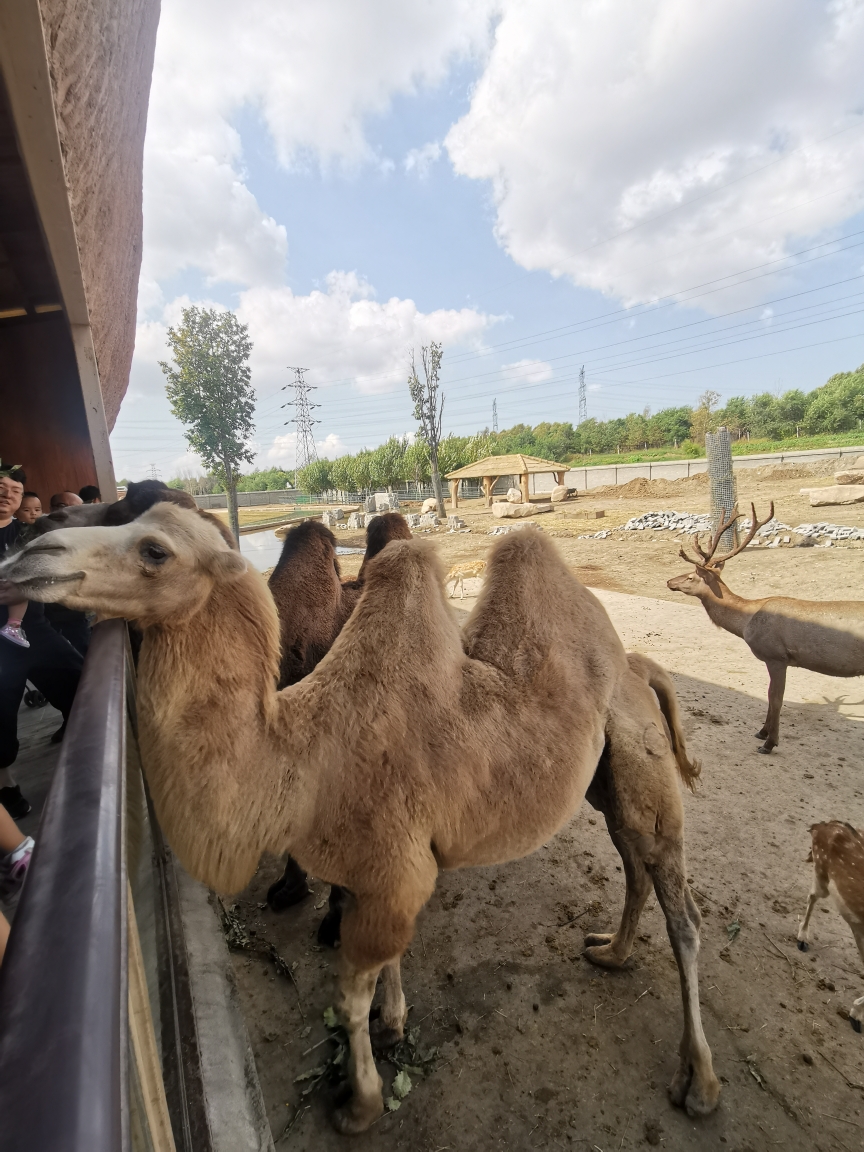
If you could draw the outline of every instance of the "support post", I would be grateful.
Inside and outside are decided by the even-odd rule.
[[[450,480],[450,497],[451,509],[455,511],[458,507],[458,494],[460,481],[458,479],[454,480]]]
[[[528,473],[522,473],[520,476],[520,486],[523,503],[530,503],[529,482],[529,478]]]
[[[556,483],[559,487],[564,485],[564,479],[566,474],[563,470],[555,473]]]
[[[716,531],[724,515],[728,517],[734,510],[737,504],[737,487],[732,465],[730,434],[724,426],[715,433],[706,432],[706,453],[710,486],[712,531]],[[737,522],[722,537],[721,546],[724,551],[730,551],[738,544],[738,530]]]
[[[492,503],[492,490],[497,477],[483,477],[482,480],[485,498],[486,507],[491,507]]]

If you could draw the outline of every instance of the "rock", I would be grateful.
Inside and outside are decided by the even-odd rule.
[[[452,514],[447,516],[447,524],[448,530],[453,531],[465,528],[466,524],[462,518],[454,514]]]
[[[360,512],[354,512],[349,515],[347,525],[348,529],[359,529],[365,527],[365,514]]]
[[[333,509],[326,509],[322,514],[322,523],[330,527],[335,526],[345,519],[342,508],[335,508]]]
[[[856,468],[850,470],[838,472],[833,475],[837,485],[857,485],[864,484],[864,469]]]
[[[801,489],[801,494],[809,497],[811,507],[816,507],[836,505],[843,505],[864,502],[864,485],[844,484],[830,487]]]
[[[550,498],[553,503],[566,501],[569,497],[570,493],[568,488],[563,485],[559,485],[553,488]]]
[[[520,489],[511,487],[507,492],[506,499],[510,504],[521,504],[523,499],[522,494]]]
[[[393,511],[398,512],[400,508],[400,502],[397,495],[393,493],[375,493],[375,511],[382,513]]]
[[[553,504],[516,504],[501,502],[497,502],[492,504],[492,515],[496,518],[521,518],[553,511]]]
[[[405,518],[409,528],[415,529],[420,526],[421,517],[420,514],[413,513],[411,514],[406,514]]]
[[[430,497],[423,501],[421,508],[421,514],[425,514],[437,511],[437,499]]]
[[[438,527],[439,522],[438,520],[437,513],[427,512],[428,513],[421,514],[418,521],[418,527],[423,528],[431,528]]]
[[[363,510],[368,513],[375,513],[377,509],[375,495],[371,495],[365,499],[363,506]]]

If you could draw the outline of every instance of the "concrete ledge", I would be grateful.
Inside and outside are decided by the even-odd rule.
[[[207,1115],[214,1152],[275,1152],[256,1067],[239,1001],[228,951],[212,896],[204,886],[195,881],[175,862],[178,890],[185,937],[190,984],[195,1014]]]

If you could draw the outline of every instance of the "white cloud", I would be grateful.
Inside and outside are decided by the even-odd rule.
[[[364,119],[385,112],[395,94],[408,94],[443,81],[454,61],[478,55],[486,48],[495,0],[436,0],[435,4],[385,0],[304,0],[273,4],[270,0],[176,0],[163,6],[157,44],[145,154],[145,281],[160,280],[194,266],[213,281],[274,284],[281,282],[287,250],[286,230],[262,209],[246,184],[240,137],[232,121],[244,109],[257,111],[269,131],[279,163],[288,168],[310,162],[351,166],[370,161],[386,172],[394,161],[374,155],[364,136]]]
[[[253,345],[253,377],[259,390],[271,391],[286,381],[285,363],[315,366],[307,380],[318,385],[350,380],[364,393],[386,392],[406,376],[410,348],[437,339],[449,347],[477,347],[494,318],[471,309],[440,309],[426,314],[419,311],[413,300],[394,298],[379,303],[372,287],[354,272],[334,271],[326,278],[326,290],[315,290],[306,296],[294,294],[290,288],[253,287],[242,293],[236,315],[248,325]]]
[[[438,161],[442,153],[440,142],[434,141],[426,144],[420,148],[411,149],[406,155],[404,161],[404,167],[406,172],[416,171],[419,178],[423,179],[427,177],[432,164]]]
[[[295,467],[296,433],[288,433],[275,437],[269,449],[259,456],[258,467],[281,467],[287,469],[291,469]],[[321,440],[317,441],[315,445],[319,459],[326,459],[333,460],[347,453],[348,449],[337,433],[330,433]]]
[[[545,361],[534,359],[523,359],[502,367],[502,374],[506,379],[531,384],[541,383],[551,378],[553,374],[552,366]]]
[[[546,269],[630,302],[655,298],[784,255],[796,241],[834,227],[864,207],[864,3],[860,0],[703,0],[622,0],[574,5],[566,0],[505,0],[487,66],[474,91],[470,110],[444,141],[458,173],[491,182],[497,212],[496,233],[501,245],[526,269]]]

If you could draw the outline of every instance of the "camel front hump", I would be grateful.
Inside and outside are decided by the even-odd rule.
[[[766,662],[775,661],[827,675],[844,677],[864,674],[864,623],[847,617],[839,618],[829,610],[818,612],[818,605],[805,617],[786,608],[782,600],[769,601],[748,622],[743,637],[755,656]]]

